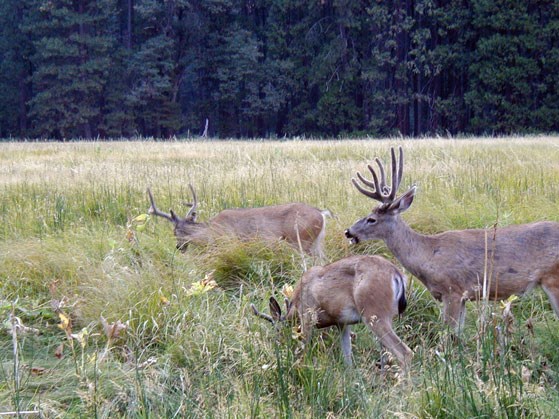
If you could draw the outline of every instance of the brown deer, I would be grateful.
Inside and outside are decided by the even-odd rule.
[[[303,336],[309,341],[313,327],[321,328],[336,326],[341,330],[341,346],[345,364],[352,365],[350,325],[362,322],[366,323],[384,347],[388,349],[398,361],[403,371],[408,371],[413,353],[392,330],[392,317],[402,313],[406,307],[405,289],[406,280],[403,274],[390,262],[380,256],[351,256],[324,266],[316,266],[307,271],[295,287],[291,301],[286,300],[287,313],[283,316],[280,306],[274,297],[269,298],[271,315],[261,313],[251,304],[254,314],[274,324],[286,320],[299,319]]]
[[[372,175],[372,180],[365,179],[359,172],[357,176],[363,186],[353,177],[352,182],[361,193],[381,203],[367,216],[354,223],[344,234],[353,244],[365,240],[383,240],[389,249],[408,271],[418,278],[427,288],[435,299],[443,302],[443,315],[445,322],[460,332],[465,318],[465,302],[470,299],[485,298],[496,300],[505,299],[512,295],[523,294],[540,284],[548,296],[555,312],[559,317],[559,222],[541,222],[497,228],[448,231],[433,235],[423,235],[410,228],[399,215],[412,205],[416,190],[415,186],[396,199],[396,192],[402,179],[403,163],[403,152],[400,146],[398,165],[393,147],[391,151],[392,164],[391,186],[387,186],[384,169],[380,159],[375,159],[379,169],[378,175],[370,164],[368,168]]]
[[[223,236],[231,236],[244,240],[256,238],[270,242],[283,239],[293,247],[306,253],[319,258],[323,258],[323,241],[325,234],[325,217],[330,215],[328,210],[323,211],[302,203],[295,203],[255,208],[228,209],[222,211],[206,223],[196,222],[198,201],[194,188],[189,185],[195,202],[187,204],[191,208],[183,219],[172,210],[168,213],[163,212],[158,209],[149,187],[147,191],[151,205],[148,213],[165,218],[174,224],[174,232],[177,242],[177,248],[184,252],[190,243],[197,245],[204,245],[213,243]]]

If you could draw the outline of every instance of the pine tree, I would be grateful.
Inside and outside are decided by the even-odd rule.
[[[274,112],[283,100],[276,87],[281,75],[276,79],[272,70],[273,66],[268,66],[263,52],[264,38],[259,25],[265,21],[266,9],[257,7],[243,8],[242,1],[217,0],[212,2],[199,3],[195,9],[203,36],[198,38],[198,43],[194,50],[193,64],[190,68],[190,80],[196,80],[196,86],[189,87],[188,96],[197,99],[188,110],[187,118],[193,130],[202,126],[202,121],[208,118],[210,122],[210,134],[225,137],[233,137],[263,135],[269,126],[264,120],[274,119]]]
[[[31,13],[25,29],[33,40],[35,51],[32,61],[35,68],[32,76],[34,96],[29,103],[34,121],[34,132],[36,136],[62,139],[75,137],[92,138],[98,134],[97,126],[102,120],[101,106],[103,99],[102,95],[111,73],[111,65],[110,54],[115,42],[110,29],[115,26],[110,18],[115,14],[110,0],[89,1],[85,0],[54,0],[47,2],[28,0]]]
[[[17,137],[27,135],[28,121],[26,104],[31,94],[28,78],[31,74],[31,64],[28,59],[32,50],[32,46],[28,39],[20,30],[24,17],[24,4],[16,0],[7,0],[0,3],[0,93],[0,137]]]
[[[410,123],[411,92],[408,50],[410,46],[409,33],[413,26],[409,6],[405,1],[399,0],[385,2],[379,2],[367,8],[367,12],[371,18],[370,28],[372,51],[364,67],[363,77],[367,83],[369,97],[368,101],[370,119],[369,124],[373,132],[382,135],[392,135],[396,133],[407,136],[411,134]]]
[[[379,136],[399,134],[413,136],[440,133],[509,133],[523,131],[556,131],[559,127],[559,5],[555,0],[473,0],[395,0],[371,2],[360,0],[204,0],[5,0],[0,7],[0,136],[36,136],[44,138],[100,137],[105,138],[140,135],[167,137],[182,133],[201,134],[208,118],[210,135],[225,137],[374,135]]]
[[[180,91],[191,54],[192,42],[192,33],[196,31],[197,22],[193,10],[197,2],[186,0],[137,0],[134,5],[135,27],[143,28],[137,34],[128,65],[129,77],[131,88],[126,97],[126,102],[133,110],[138,129],[144,135],[168,137],[173,135],[183,126],[180,104]]]
[[[473,2],[474,26],[478,35],[472,60],[469,66],[469,88],[465,95],[466,101],[472,109],[473,115],[471,126],[474,133],[511,133],[525,131],[557,129],[558,125],[555,121],[558,114],[557,89],[557,78],[551,68],[557,68],[558,24],[558,7],[556,2],[535,0],[529,1],[495,1],[478,0]]]

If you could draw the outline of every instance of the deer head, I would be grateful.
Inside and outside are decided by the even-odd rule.
[[[147,190],[151,205],[147,213],[165,218],[174,224],[174,234],[177,240],[176,248],[184,252],[188,245],[204,225],[196,222],[198,201],[193,185],[189,184],[189,187],[193,196],[193,203],[188,203],[185,205],[190,206],[190,209],[184,218],[180,217],[171,209],[169,213],[166,213],[159,210],[156,205],[152,194],[149,188]]]
[[[391,186],[387,186],[385,171],[382,163],[377,157],[375,160],[378,166],[378,176],[375,170],[371,165],[367,166],[372,175],[372,180],[368,180],[359,172],[357,172],[357,177],[364,186],[363,186],[354,178],[351,179],[355,187],[363,194],[368,197],[380,202],[381,204],[374,208],[370,214],[354,223],[350,228],[345,231],[345,235],[353,243],[357,243],[363,240],[385,239],[393,230],[393,224],[396,217],[411,206],[415,195],[416,187],[412,186],[408,191],[399,197],[395,197],[402,179],[403,173],[403,150],[399,146],[399,160],[396,159],[394,148],[391,148],[392,167],[391,168]]]

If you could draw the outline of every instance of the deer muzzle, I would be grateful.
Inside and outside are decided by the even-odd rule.
[[[353,235],[350,231],[350,229],[346,229],[344,233],[346,237],[347,238],[348,238],[351,244],[355,244],[359,243],[359,240],[357,236]]]
[[[188,242],[184,242],[182,243],[177,243],[176,248],[177,249],[183,253],[185,253],[187,249],[189,243]]]

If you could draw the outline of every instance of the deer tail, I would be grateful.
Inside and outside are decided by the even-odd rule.
[[[322,214],[323,218],[327,218],[326,217],[338,220],[338,217],[329,210],[327,209],[323,209],[325,210],[320,210],[321,214]]]
[[[398,304],[398,314],[401,315],[405,310],[407,306],[406,293],[406,280],[404,276],[398,272],[394,278],[395,288],[395,298]]]

